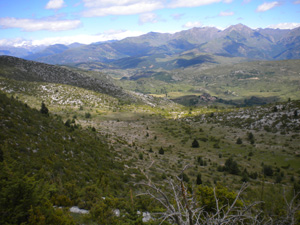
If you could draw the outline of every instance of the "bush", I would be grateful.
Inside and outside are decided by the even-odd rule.
[[[202,184],[201,174],[199,174],[197,175],[196,184],[198,185]]]
[[[86,119],[91,118],[91,115],[88,111],[86,114],[85,112],[85,117]]]
[[[49,113],[49,111],[44,102],[43,103],[42,101],[41,106],[40,112],[43,114],[48,115]]]
[[[164,155],[164,149],[161,147],[159,150],[159,154]]]
[[[272,166],[268,165],[263,165],[263,174],[266,176],[273,176],[273,170]]]
[[[249,174],[249,177],[253,179],[257,179],[258,175],[258,173],[257,172],[253,172]]]
[[[192,143],[192,148],[199,148],[199,143],[195,138],[194,141]]]
[[[139,153],[139,159],[142,160],[143,160],[143,154],[141,153]]]
[[[242,144],[243,143],[241,138],[239,137],[236,142],[236,144]]]
[[[231,174],[238,175],[240,171],[238,167],[238,166],[237,162],[232,159],[234,158],[228,158],[225,163],[225,165],[224,170],[230,173]]]

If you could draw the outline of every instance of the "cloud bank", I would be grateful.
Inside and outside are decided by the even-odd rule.
[[[38,40],[28,40],[20,38],[12,39],[0,39],[0,46],[15,46],[13,47],[36,46],[44,45],[46,46],[56,44],[58,43],[68,45],[73,43],[76,42],[84,44],[90,44],[96,42],[106,41],[111,40],[120,40],[129,37],[139,36],[145,33],[143,32],[138,31],[120,30],[109,30],[102,33],[97,34],[93,35],[78,35],[70,36],[56,37],[46,38]]]
[[[300,27],[300,23],[281,23],[277,24],[268,26],[268,28],[279,29],[292,29]]]
[[[28,32],[44,30],[51,31],[64,31],[73,29],[77,28],[81,25],[81,21],[79,20],[49,20],[45,19],[41,20],[35,19],[20,19],[9,17],[7,18],[0,18],[0,26],[2,29],[13,28],[19,28],[23,31],[28,31]]]

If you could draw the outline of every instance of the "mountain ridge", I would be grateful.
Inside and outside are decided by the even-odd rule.
[[[127,57],[138,57],[159,54],[173,55],[193,49],[197,49],[203,53],[218,54],[229,54],[235,57],[243,57],[256,60],[269,60],[300,59],[300,45],[298,44],[300,39],[300,28],[285,30],[267,28],[263,29],[254,29],[242,24],[237,24],[229,27],[224,30],[220,30],[214,27],[196,27],[174,33],[165,33],[151,32],[135,37],[130,37],[117,41],[98,42],[87,45],[76,45],[72,48],[67,46],[59,45],[49,46],[45,49],[34,54],[29,54],[25,58],[41,62],[53,64],[62,64],[86,62],[104,62],[121,59]],[[55,47],[61,46],[55,50]]]
[[[4,77],[8,79],[12,79],[21,81],[36,82],[44,82],[66,84],[84,88],[98,92],[111,95],[120,99],[126,99],[130,98],[129,94],[122,90],[122,88],[115,86],[110,79],[110,78],[104,75],[100,76],[99,74],[98,79],[92,77],[86,76],[83,71],[82,73],[75,71],[62,67],[42,63],[33,61],[26,60],[14,57],[8,56],[0,56],[0,76]]]

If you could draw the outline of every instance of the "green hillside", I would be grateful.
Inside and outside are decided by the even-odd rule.
[[[13,57],[5,56],[0,56],[0,76],[5,78],[23,81],[38,82],[47,82],[52,83],[67,84],[106,94],[125,100],[134,101],[129,94],[124,91],[119,87],[114,85],[110,79],[106,76],[104,74],[98,73],[97,79],[86,75],[84,71],[72,70],[62,67],[30,61],[25,60]]]
[[[118,84],[127,89],[135,90],[144,93],[162,96],[166,95],[170,98],[180,102],[178,98],[186,98],[183,96],[189,96],[184,105],[201,105],[201,95],[206,94],[217,97],[220,103],[235,105],[243,105],[260,104],[278,101],[285,101],[289,98],[294,99],[299,99],[299,82],[300,80],[298,72],[300,68],[299,60],[287,60],[283,61],[266,61],[246,62],[228,65],[216,65],[210,66],[206,65],[190,67],[184,69],[180,69],[169,71],[163,71],[141,72],[126,79],[121,80]],[[258,99],[255,103],[254,98]]]
[[[0,88],[2,93],[0,97],[0,170],[0,201],[1,223],[12,224],[96,224],[175,224],[173,219],[162,221],[163,215],[168,212],[165,206],[155,199],[158,193],[164,193],[173,207],[177,210],[177,202],[187,207],[187,201],[196,211],[203,224],[209,224],[207,220],[217,223],[215,215],[225,216],[224,212],[217,212],[214,190],[220,204],[228,209],[245,182],[247,186],[230,215],[237,215],[242,206],[244,210],[253,203],[253,207],[246,213],[247,217],[245,224],[253,224],[253,218],[257,218],[257,224],[266,224],[272,220],[276,224],[290,224],[292,220],[299,221],[298,197],[291,202],[295,193],[300,192],[299,124],[300,105],[296,93],[291,93],[298,88],[298,62],[290,61],[241,63],[229,66],[197,67],[181,70],[154,72],[145,77],[110,81],[122,83],[124,88],[146,92],[163,97],[157,98],[139,93],[126,92],[140,101],[126,101],[108,92],[101,92],[94,83],[96,89],[85,88],[81,85],[74,85],[73,74],[87,80],[97,79],[101,82],[107,79],[103,73],[79,70],[75,68],[54,67],[25,61],[9,66],[3,64],[0,68]],[[84,215],[68,212],[73,205],[89,211]],[[62,82],[53,82],[53,78],[60,76],[59,70],[68,71]],[[287,91],[286,98],[282,91],[275,92],[272,88],[280,86],[274,82],[279,82],[281,89]],[[261,95],[253,95],[255,88],[265,88]],[[228,87],[228,94],[216,92],[223,87]],[[181,99],[181,105],[169,100],[176,97]],[[152,220],[144,221],[146,212],[150,213]],[[238,96],[229,91],[234,87]],[[262,81],[265,87],[259,86],[258,80]],[[292,213],[288,210],[287,203],[291,205]],[[183,216],[184,222],[189,217]]]
[[[1,224],[19,224],[23,222],[34,220],[37,224],[41,224],[43,220],[46,224],[71,224],[72,220],[65,209],[55,209],[52,205],[67,207],[77,205],[83,208],[89,209],[103,197],[112,196],[125,197],[128,193],[124,192],[128,178],[123,171],[123,163],[116,160],[112,148],[107,145],[104,138],[98,135],[91,129],[83,129],[76,121],[69,124],[64,124],[60,117],[47,114],[30,108],[27,105],[1,94],[0,98],[1,106],[0,110],[1,122],[0,142],[1,158],[0,166],[1,170],[0,186],[1,192],[0,196]]]

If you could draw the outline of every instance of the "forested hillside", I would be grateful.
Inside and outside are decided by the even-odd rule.
[[[0,175],[0,207],[1,215],[0,224],[74,224],[73,220],[65,207],[77,206],[87,209],[93,208],[106,197],[113,196],[121,198],[128,196],[128,183],[130,179],[124,170],[123,162],[116,160],[113,149],[106,144],[104,138],[96,134],[95,129],[82,129],[80,125],[75,122],[65,123],[58,117],[51,114],[43,103],[40,111],[30,108],[25,104],[1,94],[0,99],[0,137]],[[60,205],[64,207],[59,210]]]

